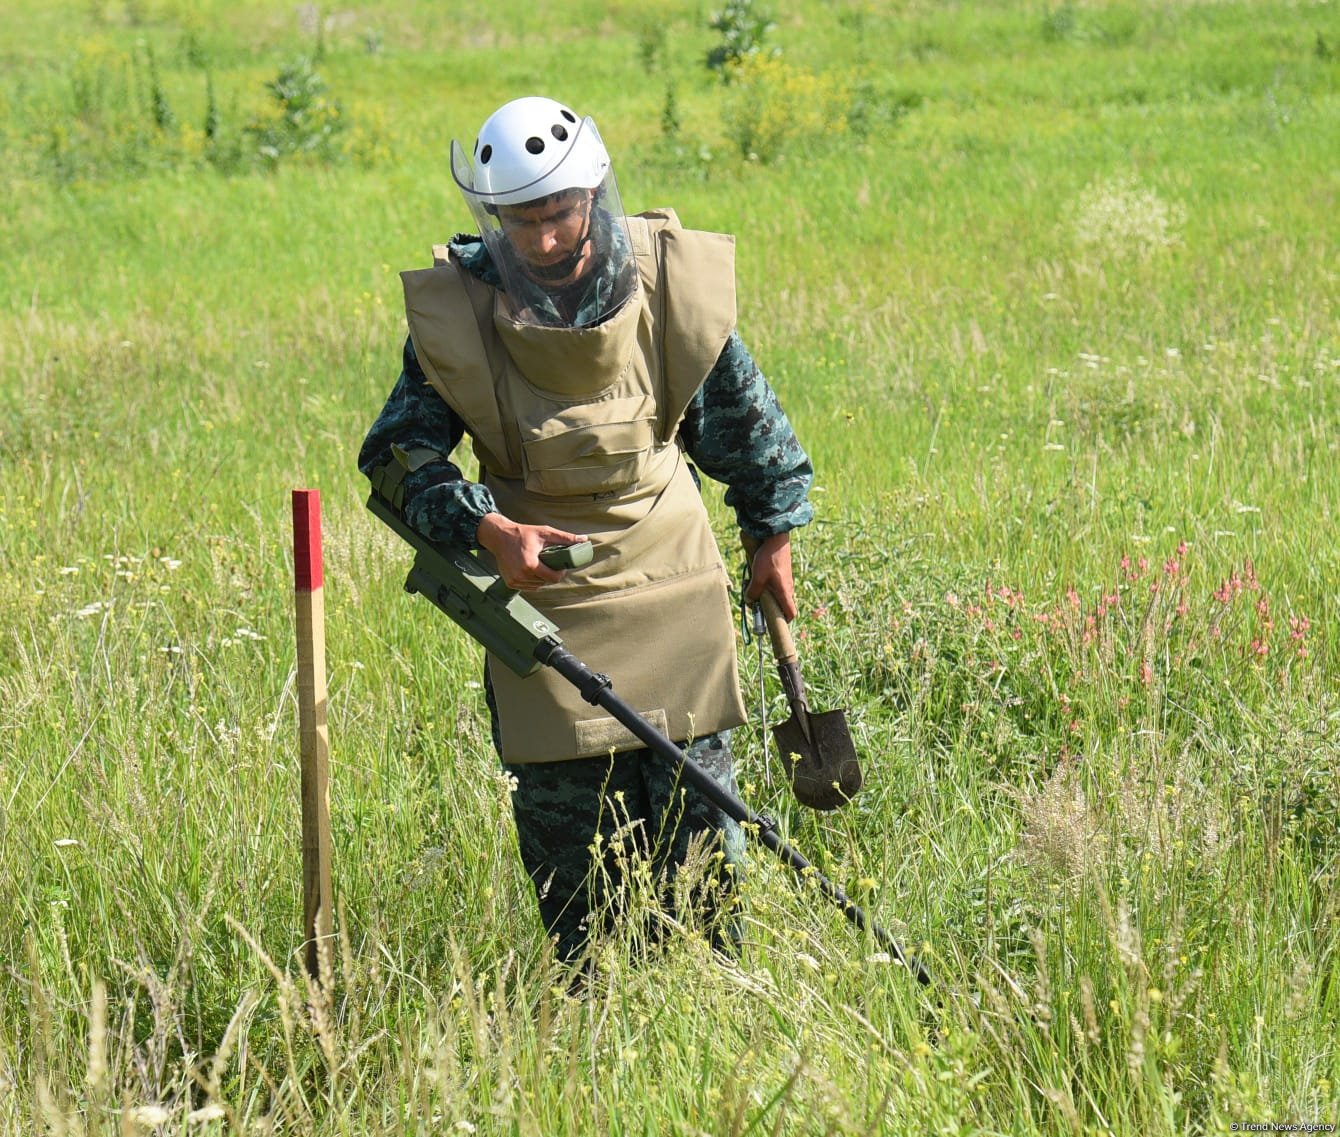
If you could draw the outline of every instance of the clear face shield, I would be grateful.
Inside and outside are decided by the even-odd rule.
[[[505,310],[516,322],[550,328],[580,328],[596,326],[617,312],[637,290],[637,274],[623,208],[610,162],[593,163],[592,152],[605,153],[592,119],[583,119],[573,143],[548,167],[534,162],[523,168],[524,180],[518,185],[497,186],[499,175],[511,172],[472,165],[463,147],[454,140],[451,149],[451,169],[501,277]]]

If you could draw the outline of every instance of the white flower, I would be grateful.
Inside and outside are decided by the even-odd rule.
[[[132,1108],[129,1112],[129,1116],[132,1122],[143,1127],[156,1127],[167,1123],[171,1117],[171,1113],[165,1108],[159,1105],[145,1105]]]
[[[1176,243],[1180,239],[1176,231],[1186,220],[1186,210],[1182,205],[1164,202],[1155,191],[1140,187],[1133,176],[1127,175],[1089,184],[1081,193],[1072,211],[1074,236],[1080,245],[1095,248],[1114,256],[1135,255],[1146,256],[1156,250]]]
[[[188,1113],[186,1120],[190,1124],[197,1124],[220,1119],[224,1117],[226,1112],[222,1106],[215,1102]]]

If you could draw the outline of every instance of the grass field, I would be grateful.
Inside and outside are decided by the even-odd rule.
[[[1247,1124],[1340,1122],[1340,891],[1340,413],[1340,11],[1333,2],[790,3],[730,84],[703,63],[721,37],[698,2],[300,5],[164,0],[0,3],[0,809],[0,1132],[664,1134],[1202,1134]],[[816,523],[797,536],[801,650],[816,707],[847,707],[868,777],[857,803],[832,816],[804,813],[764,774],[757,726],[736,732],[746,796],[924,958],[941,984],[928,996],[760,850],[751,853],[739,963],[716,961],[689,929],[641,964],[627,936],[604,944],[591,994],[569,998],[534,913],[482,707],[477,648],[401,586],[407,552],[366,513],[354,455],[399,370],[399,272],[468,222],[446,155],[507,97],[552,93],[600,122],[630,209],[673,204],[687,224],[737,234],[743,332],[817,465]],[[325,991],[303,978],[289,490],[319,486],[325,512],[337,948]],[[723,549],[738,543],[715,487],[709,500]],[[753,649],[741,655],[746,690],[758,688]]]

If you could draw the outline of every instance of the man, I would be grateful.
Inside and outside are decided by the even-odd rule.
[[[397,484],[407,522],[432,540],[486,550],[503,579],[557,623],[572,654],[612,678],[616,691],[726,787],[734,788],[729,731],[746,719],[735,670],[734,626],[726,575],[689,462],[726,485],[743,533],[761,543],[752,563],[751,600],[769,588],[789,620],[795,613],[788,531],[809,521],[811,468],[772,392],[736,334],[732,238],[682,229],[670,211],[625,217],[606,150],[594,123],[551,99],[530,97],[504,104],[482,126],[471,159],[453,142],[451,170],[479,226],[479,236],[457,236],[432,269],[403,274],[409,330],[402,374],[363,445],[358,465],[377,485]],[[663,903],[682,917],[702,918],[718,946],[729,932],[721,904],[743,857],[739,827],[677,776],[678,772],[546,669],[524,680],[490,659],[485,674],[494,743],[515,786],[512,798],[523,861],[534,884],[542,918],[563,959],[580,956],[593,926],[616,919],[632,863],[648,864]],[[595,544],[591,564],[561,573],[538,560],[543,547],[589,539]],[[467,432],[481,467],[478,482],[467,481],[448,457]],[[705,870],[696,890],[673,886],[692,849],[703,847]]]

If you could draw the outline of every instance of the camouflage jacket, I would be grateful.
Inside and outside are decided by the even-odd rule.
[[[680,427],[678,440],[697,469],[728,486],[724,501],[734,509],[742,532],[759,539],[804,525],[814,516],[808,497],[813,469],[774,393],[736,332],[732,332],[714,367],[690,403]],[[402,371],[385,405],[363,443],[357,463],[365,476],[392,460],[391,447],[432,449],[444,456],[405,476],[405,514],[408,524],[431,539],[472,549],[482,517],[497,508],[487,487],[465,479],[459,467],[447,458],[465,435],[465,424],[429,385],[418,362],[411,339],[405,339]],[[476,236],[457,235],[451,248],[470,272],[492,286],[502,285],[483,242]]]

